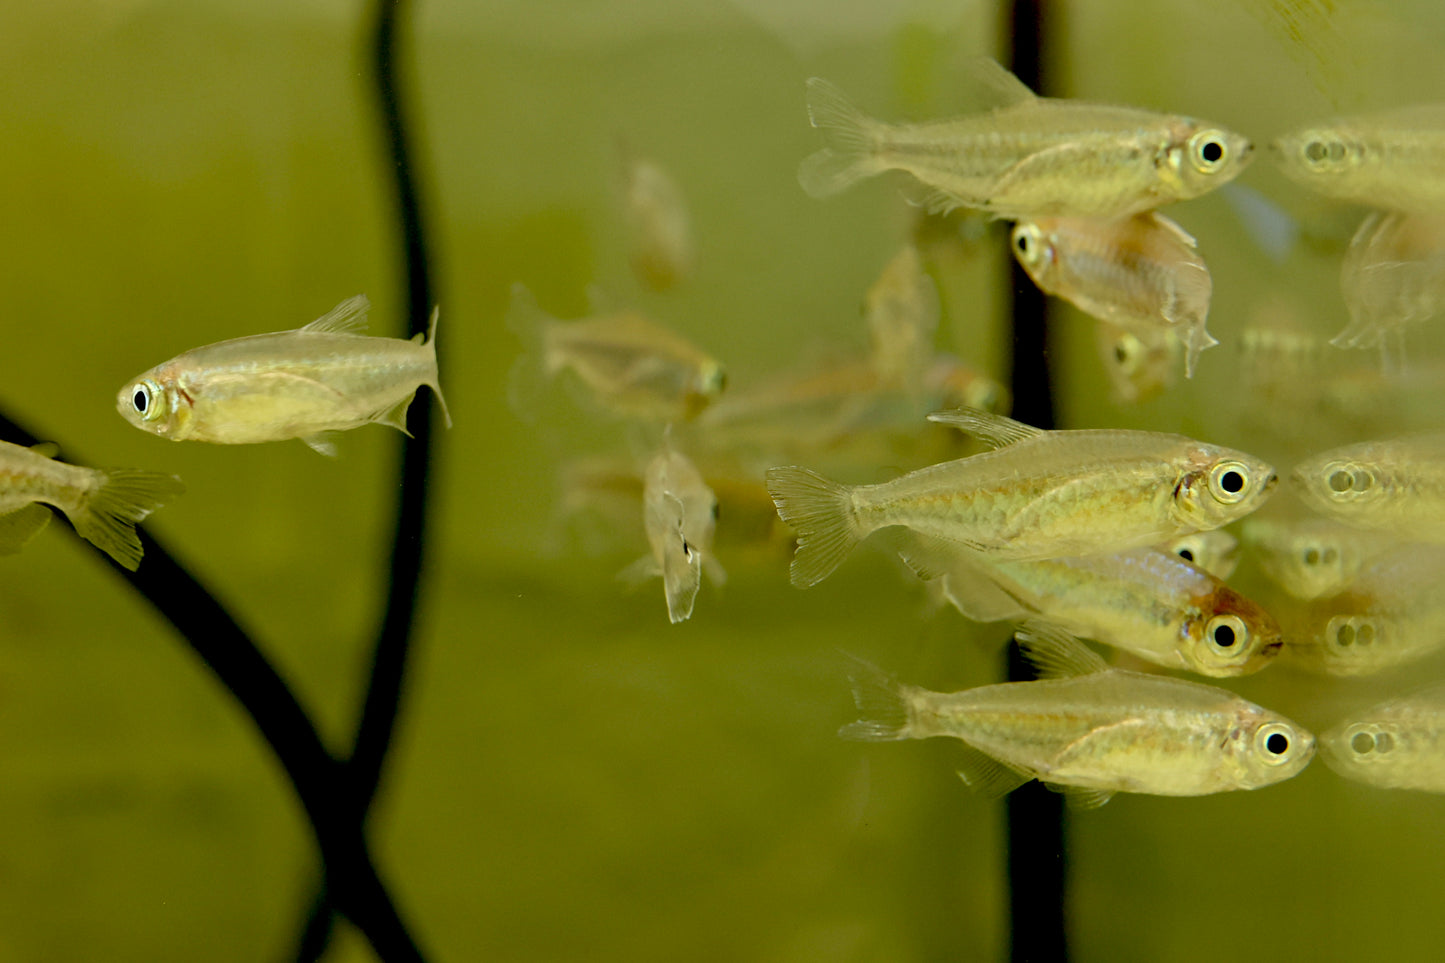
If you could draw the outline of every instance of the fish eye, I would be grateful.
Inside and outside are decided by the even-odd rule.
[[[1318,164],[1324,161],[1328,154],[1328,149],[1324,143],[1319,139],[1308,141],[1304,148],[1304,157],[1312,164]]]
[[[1202,173],[1213,173],[1223,166],[1228,152],[1221,132],[1212,129],[1199,132],[1191,137],[1189,143],[1190,158],[1194,167]]]
[[[1191,563],[1195,561],[1195,557],[1193,551],[1186,547],[1178,549],[1177,553],[1179,557]]]
[[[145,414],[147,409],[149,397],[146,391],[139,387],[135,392],[132,401],[133,405],[138,413]]]
[[[1211,469],[1209,477],[1209,488],[1214,498],[1223,504],[1235,504],[1243,500],[1248,489],[1249,469],[1238,461],[1224,461],[1217,464]]]
[[[160,385],[149,379],[138,383],[133,387],[130,402],[134,410],[144,421],[151,421],[157,419],[163,414],[163,406],[161,402],[164,396]]]
[[[1017,224],[1012,233],[1012,240],[1015,253],[1022,264],[1029,265],[1036,265],[1045,258],[1045,251],[1041,233],[1037,225],[1026,223]]]
[[[1320,564],[1321,560],[1321,552],[1315,547],[1307,547],[1303,554],[1303,561],[1306,566],[1314,566]]]
[[[1243,651],[1249,640],[1249,631],[1242,619],[1233,614],[1219,614],[1210,619],[1206,626],[1205,636],[1209,643],[1219,654],[1232,654]]]
[[[1255,744],[1265,762],[1278,763],[1285,761],[1293,746],[1293,731],[1286,725],[1279,723],[1269,723],[1260,727],[1255,733]]]
[[[1375,738],[1371,733],[1363,731],[1358,731],[1349,740],[1350,749],[1358,755],[1366,755],[1374,749],[1375,745]]]

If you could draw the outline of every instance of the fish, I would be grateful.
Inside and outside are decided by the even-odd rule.
[[[1110,382],[1113,398],[1117,404],[1134,404],[1152,399],[1173,383],[1173,375],[1181,355],[1181,346],[1175,335],[1165,330],[1131,331],[1100,320],[1095,326],[1095,338],[1100,358]]]
[[[1382,348],[1388,368],[1400,368],[1403,364],[1402,328],[1431,319],[1445,309],[1445,216],[1374,211],[1366,216],[1351,242],[1341,265],[1340,287],[1350,316],[1350,323],[1329,342],[1341,348]]]
[[[53,460],[59,449],[49,442],[29,448],[0,441],[0,554],[15,554],[48,523],[51,515],[48,505],[64,513],[78,534],[111,557],[119,566],[131,571],[137,570],[144,552],[134,526],[185,489],[180,479],[172,475],[135,469],[97,469]]]
[[[1264,574],[1293,598],[1306,601],[1338,594],[1370,562],[1394,543],[1389,538],[1356,529],[1332,520],[1313,518],[1282,520],[1249,518],[1244,524],[1243,533]]]
[[[1238,562],[1238,539],[1231,534],[1221,530],[1212,530],[1183,535],[1157,546],[1162,550],[1173,554],[1201,570],[1221,580],[1227,579],[1233,574]]]
[[[1271,152],[1284,175],[1318,193],[1337,200],[1402,212],[1445,214],[1445,174],[1437,160],[1445,148],[1445,102],[1413,105],[1337,119],[1292,131],[1272,141]]]
[[[630,265],[635,275],[651,290],[665,291],[688,279],[695,269],[695,247],[690,216],[684,194],[669,173],[656,161],[635,155],[624,145],[618,145],[622,160],[621,195]]]
[[[1067,300],[1087,314],[1140,335],[1162,330],[1174,334],[1185,348],[1185,377],[1192,377],[1200,352],[1219,343],[1205,328],[1212,290],[1211,274],[1196,248],[1195,239],[1170,219],[1152,211],[1117,220],[1071,217],[1038,218],[1018,221],[1011,233],[1011,248],[1017,260],[1042,291]]]
[[[1381,788],[1405,789],[1438,793],[1445,792],[1445,685],[1435,684],[1404,696],[1385,701],[1342,720],[1319,736],[1319,751],[1326,764],[1340,776]]]
[[[1445,542],[1445,432],[1430,432],[1393,439],[1363,442],[1333,449],[1299,463],[1292,474],[1293,489],[1307,505],[1323,515],[1358,528],[1387,533],[1406,540]]]
[[[250,444],[299,438],[320,454],[335,455],[331,433],[374,423],[389,425],[407,434],[405,415],[420,385],[430,387],[449,427],[452,422],[439,386],[435,340],[439,311],[432,311],[429,336],[418,335],[411,340],[364,336],[369,300],[360,295],[343,301],[326,314],[300,329],[238,338],[190,350],[147,371],[128,382],[117,394],[116,409],[133,426],[174,441],[192,440],[219,444]]]
[[[1404,544],[1385,552],[1364,565],[1340,590],[1311,602],[1288,626],[1286,651],[1290,661],[1312,671],[1331,676],[1364,676],[1421,660],[1445,647],[1445,595],[1439,588],[1445,581],[1445,546]]]
[[[1047,623],[1075,636],[1092,639],[1165,667],[1216,677],[1238,676],[1258,671],[1278,655],[1283,645],[1280,627],[1267,611],[1204,571],[1168,551],[1147,546],[1112,554],[1029,561],[985,561],[961,551],[932,561],[942,570],[943,594],[963,614],[978,621],[1016,620]]]
[[[932,280],[925,272],[917,249],[909,243],[896,254],[864,296],[864,314],[871,338],[873,358],[882,384],[904,388],[915,387],[934,356],[933,342],[939,321],[940,307],[937,289]]]
[[[1315,750],[1313,735],[1298,724],[1220,688],[1169,677],[1108,668],[1099,656],[1068,635],[1044,629],[1027,629],[1019,633],[1020,646],[1040,667],[1041,680],[990,685],[944,694],[900,683],[868,665],[853,675],[854,698],[862,718],[839,731],[843,737],[873,742],[949,736],[967,745],[960,776],[971,789],[996,799],[1033,778],[1062,793],[1079,809],[1103,805],[1118,791],[1170,796],[1191,796],[1263,787],[1293,777],[1308,764]]]
[[[726,580],[725,571],[710,557],[718,510],[717,499],[691,461],[668,444],[652,458],[645,469],[643,489],[643,522],[652,553],[624,573],[624,577],[662,576],[669,618],[673,624],[690,619],[701,580],[704,564],[708,563],[710,577],[720,585]]]
[[[1258,508],[1277,482],[1272,466],[1245,453],[1172,434],[1114,429],[1045,431],[988,412],[962,409],[928,415],[930,421],[954,426],[992,446],[994,450],[926,467],[881,484],[845,486],[799,466],[774,467],[765,476],[780,517],[797,533],[797,548],[790,570],[791,583],[802,589],[816,584],[837,568],[858,542],[876,530],[904,525],[914,543],[937,540],[998,559],[1030,560],[1112,552],[1157,543],[1182,534],[1220,527]]]
[[[1119,218],[1205,193],[1235,178],[1249,162],[1252,146],[1246,137],[1209,122],[1140,109],[1037,96],[1013,74],[991,59],[979,58],[970,70],[993,109],[952,119],[912,124],[889,124],[865,116],[835,84],[815,76],[806,82],[809,122],[824,132],[829,145],[802,161],[797,176],[805,192],[817,199],[837,194],[863,179],[893,169],[907,171],[924,187],[918,202],[932,213],[946,213],[958,207],[975,208],[1006,219],[1060,216]]]
[[[690,420],[720,397],[727,384],[726,369],[720,361],[674,331],[629,308],[575,320],[558,320],[541,311],[525,287],[515,284],[507,322],[529,348],[513,369],[510,395],[513,409],[527,418],[546,383],[564,371],[572,371],[594,401],[617,415],[664,423]]]

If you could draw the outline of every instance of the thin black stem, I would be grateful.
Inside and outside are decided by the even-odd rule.
[[[1010,956],[1013,961],[1065,961],[1069,958],[1066,925],[1067,867],[1062,798],[1034,781],[1008,796],[1007,809]],[[1056,426],[1048,345],[1048,301],[1017,262],[1010,258],[1013,331],[1010,382],[1014,400],[1014,416],[1024,422],[1047,430]],[[1049,83],[1044,69],[1049,64],[1047,34],[1052,12],[1047,0],[1012,0],[1006,24],[1012,71],[1040,95],[1048,93]],[[1035,679],[1033,668],[1021,657],[1016,642],[1008,647],[1007,677],[1011,682]]]

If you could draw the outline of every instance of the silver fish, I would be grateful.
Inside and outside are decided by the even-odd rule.
[[[998,217],[1084,216],[1116,218],[1205,193],[1233,179],[1249,161],[1252,146],[1245,137],[1204,121],[1138,109],[1040,97],[994,60],[979,59],[972,70],[997,107],[988,111],[947,120],[913,124],[889,124],[867,117],[834,85],[816,76],[806,83],[810,123],[826,132],[829,146],[802,161],[798,176],[805,191],[815,197],[831,196],[866,178],[894,168],[910,173],[927,188],[921,203],[936,214],[960,207],[978,208]]]
[[[1439,793],[1445,792],[1445,686],[1435,685],[1401,698],[1390,700],[1353,715],[1321,734],[1319,741],[1321,754],[1328,766],[1340,775],[1353,780],[1384,788],[1408,789]]]
[[[1135,332],[1101,321],[1095,325],[1095,339],[1101,361],[1109,378],[1115,403],[1134,404],[1156,397],[1173,382],[1175,369],[1182,353],[1182,347],[1173,333],[1163,330]]]
[[[930,415],[930,420],[953,425],[995,446],[995,450],[923,468],[883,484],[846,487],[800,467],[772,468],[766,480],[780,515],[798,534],[798,547],[790,570],[794,586],[808,587],[828,576],[860,540],[879,529],[904,525],[914,538],[935,539],[999,559],[1028,560],[1110,552],[1151,544],[1185,533],[1216,528],[1253,511],[1275,486],[1272,467],[1247,454],[1172,434],[1122,430],[1043,431],[997,415],[964,409]]]
[[[677,623],[690,618],[706,562],[711,576],[718,583],[725,581],[725,573],[711,556],[718,505],[716,497],[690,460],[668,445],[650,460],[644,475],[643,500],[644,527],[651,549],[651,556],[642,560],[631,572],[637,575],[650,574],[662,576],[670,622]]]
[[[1391,539],[1324,519],[1275,520],[1250,518],[1244,523],[1243,533],[1265,574],[1277,585],[1294,598],[1307,601],[1336,594],[1343,590],[1363,568],[1393,544]]]
[[[1293,472],[1294,489],[1309,506],[1328,516],[1356,527],[1388,533],[1407,540],[1445,542],[1445,433],[1436,432],[1388,440],[1366,442],[1333,449],[1300,463]]]
[[[1445,213],[1445,175],[1438,160],[1445,148],[1445,104],[1422,104],[1343,118],[1291,132],[1278,138],[1270,147],[1282,171],[1297,182],[1325,196],[1373,207],[1415,213]]]
[[[1221,580],[1227,579],[1233,574],[1238,562],[1238,539],[1229,533],[1221,530],[1213,530],[1183,535],[1157,546],[1162,550],[1173,554],[1201,570]]]
[[[1042,681],[996,684],[954,693],[940,693],[898,683],[875,670],[854,677],[854,697],[863,718],[840,731],[847,738],[881,741],[949,736],[963,741],[971,749],[959,774],[970,787],[991,796],[1003,795],[1032,778],[1069,795],[1075,806],[1100,806],[1120,791],[1172,796],[1188,796],[1262,787],[1291,777],[1304,768],[1314,753],[1314,737],[1300,726],[1220,688],[1166,677],[1108,668],[1097,655],[1059,633],[1023,631],[1018,639],[1041,665]]]
[[[380,422],[406,432],[405,414],[420,385],[430,386],[449,425],[450,420],[438,383],[435,340],[438,311],[432,312],[430,337],[410,340],[363,336],[369,303],[365,296],[355,296],[301,329],[234,339],[188,351],[136,377],[118,392],[118,412],[134,426],[174,441],[191,440],[222,444],[247,444],[299,438],[324,455],[336,453],[328,433]]]
[[[633,271],[643,283],[654,290],[667,290],[690,277],[694,270],[695,250],[689,213],[683,193],[674,180],[661,165],[652,160],[634,155],[625,145],[618,145],[623,164],[621,196],[628,240],[629,258]]]
[[[934,355],[933,343],[940,313],[938,293],[933,281],[925,272],[917,249],[910,244],[904,247],[889,263],[864,296],[864,313],[871,337],[874,361],[883,384],[903,388],[916,387]]]
[[[176,476],[132,469],[95,469],[52,460],[58,449],[49,443],[28,448],[0,441],[0,554],[14,554],[47,524],[51,516],[47,504],[63,512],[79,534],[128,570],[136,571],[144,552],[133,527],[166,501],[185,490]]]
[[[1394,370],[1403,366],[1403,327],[1430,319],[1445,309],[1445,218],[1439,215],[1405,214],[1397,212],[1373,212],[1367,215],[1351,242],[1341,266],[1341,290],[1352,321],[1330,343],[1340,347],[1367,348],[1379,345],[1385,353],[1387,367]]]

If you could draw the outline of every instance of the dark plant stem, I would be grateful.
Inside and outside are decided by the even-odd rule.
[[[1067,862],[1061,797],[1032,781],[1010,795],[1007,801],[1007,826],[1010,959],[1016,962],[1068,960],[1066,921]],[[1050,430],[1056,426],[1048,345],[1048,305],[1045,296],[1011,257],[1012,331],[1011,388],[1014,400],[1014,418]],[[1044,68],[1050,62],[1046,31],[1052,22],[1049,0],[1012,0],[1006,23],[1012,71],[1027,85],[1043,96],[1050,87]],[[1007,649],[1007,679],[1025,682],[1036,677],[1032,667],[1021,656],[1016,642]]]

